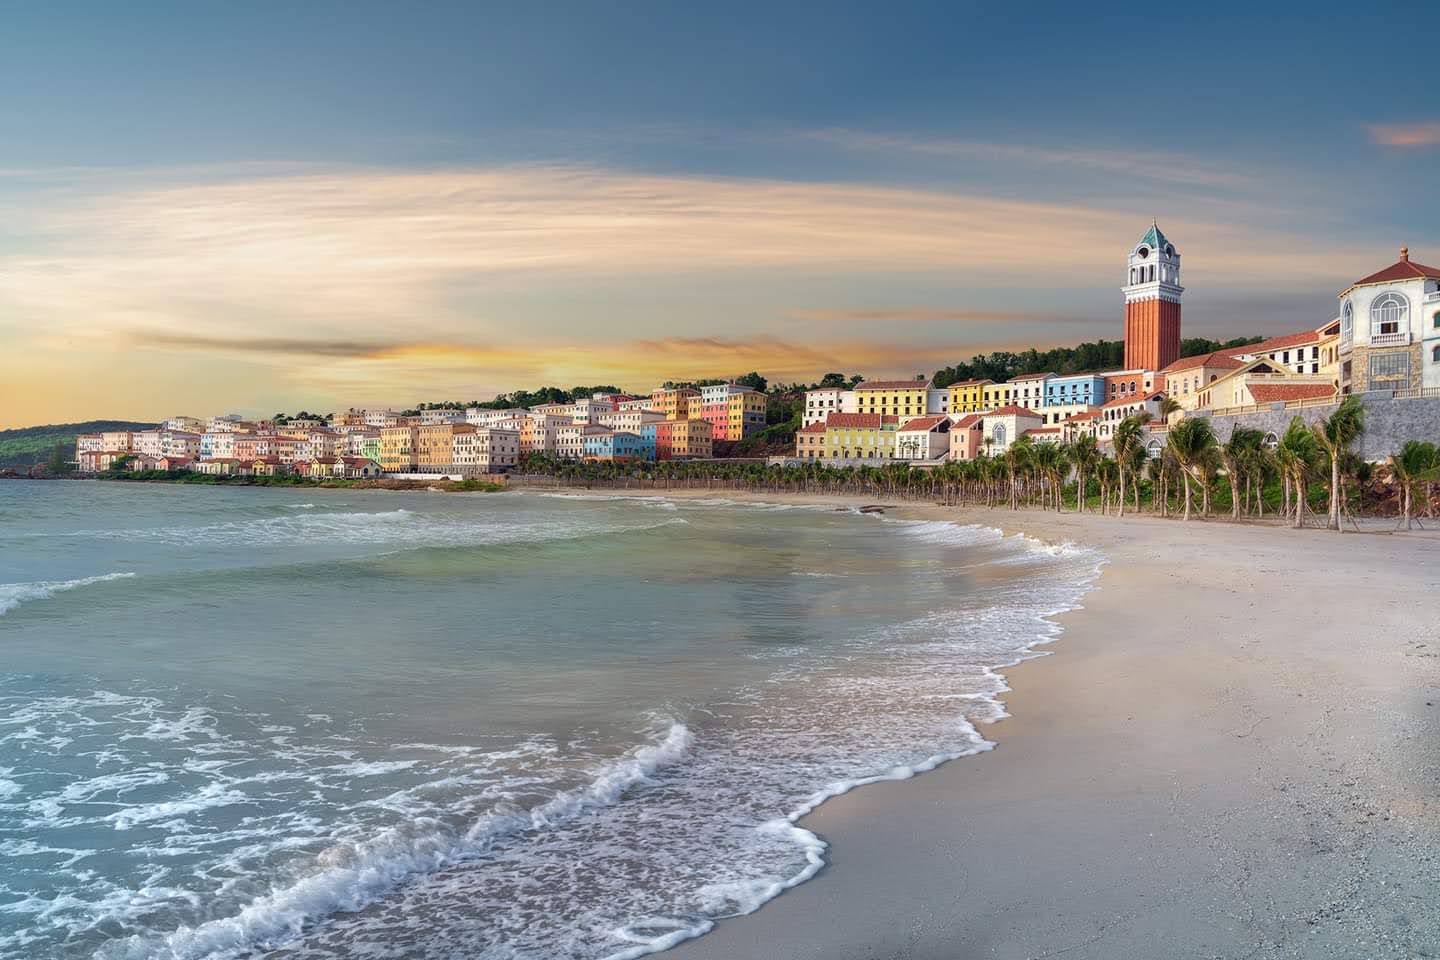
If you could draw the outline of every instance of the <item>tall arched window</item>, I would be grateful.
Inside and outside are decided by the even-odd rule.
[[[1342,343],[1347,344],[1351,343],[1353,338],[1353,303],[1347,299],[1343,306],[1341,320],[1340,339]]]
[[[1158,459],[1162,456],[1163,445],[1159,439],[1153,438],[1147,442],[1147,454],[1150,460]]]
[[[1408,300],[1399,294],[1391,292],[1382,295],[1373,301],[1370,309],[1371,329],[1371,337],[1400,334],[1408,320]]]
[[[1262,445],[1267,448],[1273,450],[1277,448],[1279,443],[1277,435],[1273,432],[1268,432],[1263,436]]]
[[[1004,424],[999,424],[994,427],[992,434],[993,440],[996,445],[1004,445],[1006,442],[1006,432]]]

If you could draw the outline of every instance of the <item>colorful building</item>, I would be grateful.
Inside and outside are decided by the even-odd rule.
[[[984,451],[983,437],[984,433],[983,415],[979,413],[972,413],[961,416],[950,428],[950,460],[972,460],[981,456]]]
[[[664,421],[651,425],[655,433],[656,460],[684,459],[710,459],[713,454],[713,428],[707,419],[684,419]]]
[[[831,387],[806,391],[804,407],[802,413],[802,427],[818,423],[822,425],[829,414],[839,412],[857,412],[855,395],[853,391],[837,387]]]
[[[701,394],[698,390],[690,388],[661,388],[652,392],[649,403],[649,409],[659,412],[668,420],[684,420],[690,418],[690,408],[693,400],[696,407],[696,415],[699,416],[702,406],[699,402]]]
[[[380,427],[381,451],[380,463],[386,473],[402,473],[415,472],[418,466],[416,444],[418,427],[410,425]]]
[[[985,400],[985,387],[993,382],[988,379],[974,379],[950,384],[949,389],[949,414],[961,414],[978,412],[988,409]]]
[[[1106,380],[1102,374],[1083,373],[1081,374],[1058,375],[1045,382],[1045,406],[1099,406],[1105,402]]]
[[[825,424],[825,439],[824,446],[826,459],[869,459],[888,460],[894,457],[894,438],[899,418],[888,415],[865,413],[841,413],[830,415]]]
[[[982,390],[983,402],[982,412],[997,409],[1014,403],[1014,385],[1009,382],[997,382],[984,385]]]
[[[796,457],[805,460],[814,460],[823,459],[826,430],[826,424],[823,420],[804,425],[796,433]]]
[[[634,460],[649,460],[654,458],[654,447],[647,444],[644,438],[634,433],[600,427],[587,429],[584,438],[584,459],[595,461]]]
[[[1198,407],[1202,389],[1226,374],[1246,365],[1228,352],[1215,352],[1207,354],[1183,358],[1174,362],[1161,371],[1165,378],[1164,392],[1179,403],[1183,409],[1194,409]]]
[[[1055,373],[1048,372],[1016,376],[1010,381],[1012,389],[1011,403],[1029,409],[1036,410],[1045,405],[1047,382],[1055,377]]]
[[[870,381],[859,384],[855,389],[857,412],[906,419],[926,415],[929,411],[929,391],[933,388],[930,380],[899,380],[895,381]]]

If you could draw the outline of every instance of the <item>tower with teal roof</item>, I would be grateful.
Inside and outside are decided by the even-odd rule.
[[[1151,226],[1133,247],[1128,259],[1127,281],[1123,289],[1125,300],[1125,328],[1124,351],[1126,368],[1159,371],[1180,358],[1181,298],[1184,289],[1180,284],[1180,255],[1173,244],[1153,220]]]

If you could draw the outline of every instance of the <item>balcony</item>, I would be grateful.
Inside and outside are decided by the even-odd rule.
[[[1436,291],[1425,294],[1423,300],[1424,304],[1440,303],[1440,291]]]
[[[1374,347],[1397,346],[1407,345],[1412,341],[1411,333],[1407,330],[1394,333],[1371,333],[1369,346]]]

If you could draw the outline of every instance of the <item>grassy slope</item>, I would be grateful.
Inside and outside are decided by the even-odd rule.
[[[73,458],[75,438],[78,434],[110,430],[137,430],[154,426],[154,424],[124,421],[97,420],[80,423],[47,425],[0,431],[0,467],[18,467],[47,462],[58,443],[67,446],[67,457]]]

